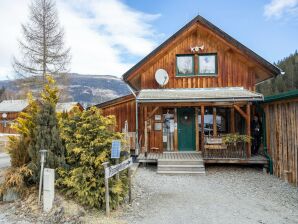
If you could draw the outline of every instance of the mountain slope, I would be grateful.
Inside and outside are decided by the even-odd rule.
[[[77,101],[84,105],[84,106],[96,104],[103,102],[122,96],[130,94],[130,91],[125,83],[120,79],[114,76],[92,75],[70,74],[66,84],[60,84],[64,82],[57,80],[60,89],[66,90],[67,101]],[[0,81],[0,89],[3,85],[9,92],[18,93],[19,87],[12,81]],[[35,92],[34,86],[31,90]]]

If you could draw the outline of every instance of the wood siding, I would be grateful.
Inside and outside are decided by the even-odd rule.
[[[128,128],[129,132],[135,132],[135,127],[136,121],[135,123],[136,115],[136,109],[135,100],[132,96],[130,98],[121,102],[103,107],[101,108],[104,116],[112,115],[115,116],[117,126],[116,127],[116,131],[117,131],[121,132],[124,127],[126,119],[128,122]]]
[[[10,113],[6,113],[7,115],[6,122],[7,120],[6,127],[4,127],[3,119],[2,117],[2,113],[0,113],[0,133],[16,134],[15,133],[17,132],[15,131],[14,130],[10,128],[10,126],[14,120],[18,117],[19,113],[20,112],[12,112]]]
[[[155,73],[157,69],[162,68],[168,72],[169,76],[169,81],[165,88],[198,88],[221,87],[230,87],[239,86],[251,90],[255,90],[255,82],[257,73],[256,70],[256,65],[254,62],[238,52],[234,47],[222,41],[213,33],[202,26],[198,24],[196,26],[189,29],[184,34],[180,36],[172,43],[153,58],[146,63],[137,71],[140,75],[141,83],[140,89],[160,88],[155,80]],[[196,54],[195,58],[195,76],[176,77],[176,54],[191,54],[190,49],[191,46],[201,45],[204,44],[204,49],[201,53],[216,53],[218,61],[218,74],[215,76],[197,76],[198,68],[198,58]]]
[[[298,186],[298,127],[298,103],[296,99],[291,101],[279,101],[267,104],[265,104],[264,109],[266,116],[267,143],[268,151],[273,161],[273,171],[275,175],[288,182]]]

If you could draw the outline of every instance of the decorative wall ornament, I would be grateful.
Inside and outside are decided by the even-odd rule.
[[[192,53],[197,53],[204,50],[204,44],[200,46],[197,46],[199,45],[192,47],[190,47]]]

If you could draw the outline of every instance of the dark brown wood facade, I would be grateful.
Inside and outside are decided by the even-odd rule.
[[[266,117],[266,136],[268,152],[272,159],[273,165],[273,173],[277,176],[284,180],[297,186],[298,186],[298,90],[295,98],[289,99],[282,99],[270,102],[265,102],[263,106]]]

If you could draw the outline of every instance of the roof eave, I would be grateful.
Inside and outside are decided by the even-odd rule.
[[[192,99],[137,99],[137,102],[140,103],[188,103],[213,102],[232,102],[230,103],[237,102],[245,102],[243,101],[249,102],[264,101],[263,97],[245,97],[240,98],[218,98]]]

